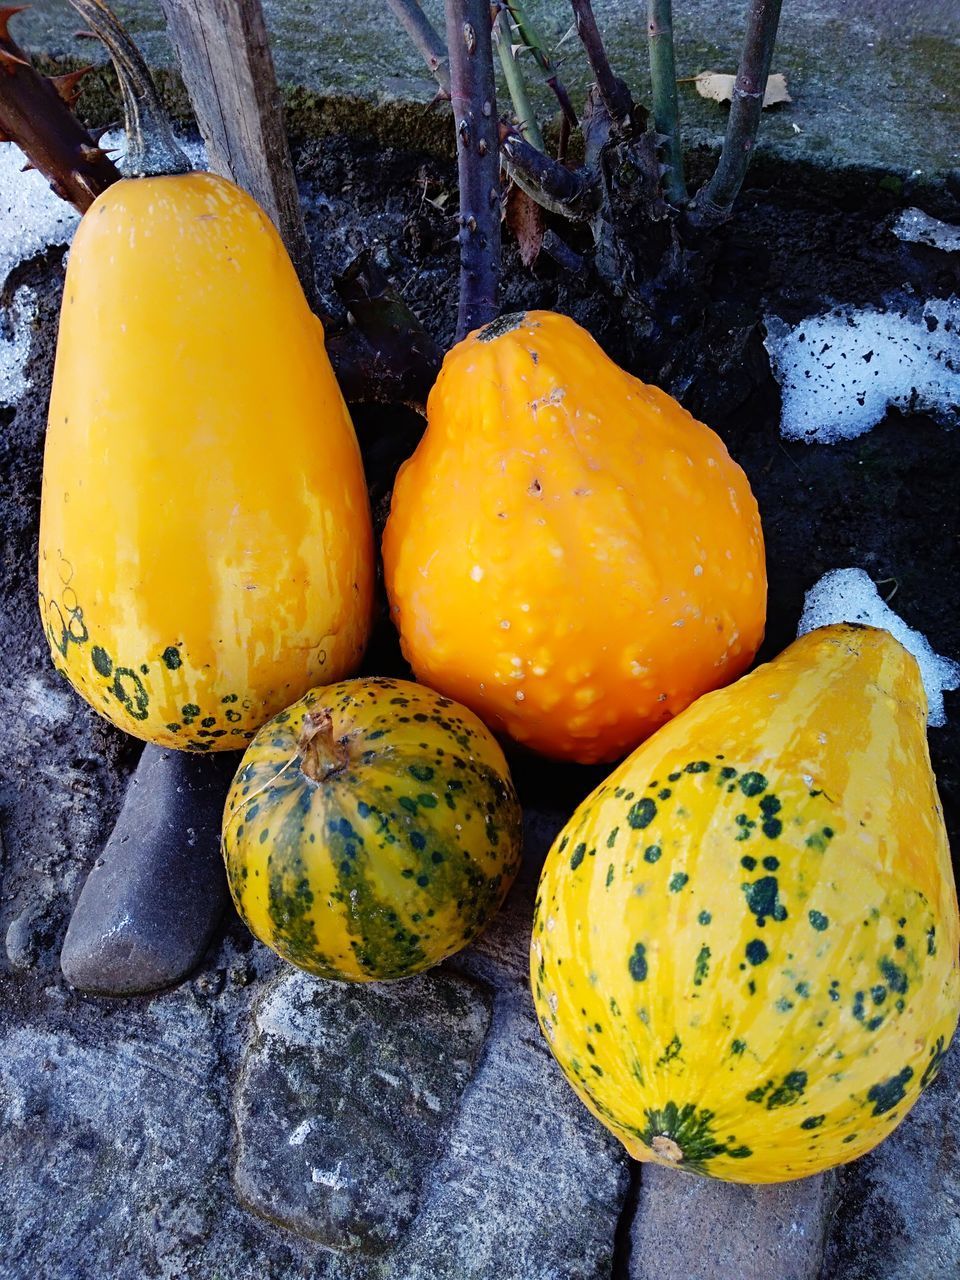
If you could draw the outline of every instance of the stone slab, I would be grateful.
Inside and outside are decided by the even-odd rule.
[[[826,0],[796,0],[784,6],[774,70],[786,73],[794,102],[765,113],[758,155],[826,167],[874,168],[930,180],[960,168],[960,101],[954,89],[960,75],[960,7],[952,0],[898,3],[893,0],[856,0],[839,6]],[[264,0],[279,79],[286,88],[367,104],[428,101],[434,87],[419,58],[381,0],[350,0],[348,21],[342,5],[303,6],[291,0]],[[691,77],[703,70],[734,72],[742,38],[745,0],[686,0],[673,6],[679,78]],[[645,24],[636,0],[596,0],[594,7],[615,68],[641,100],[650,100]],[[95,44],[73,38],[79,21],[63,0],[37,0],[30,10],[16,19],[18,40],[33,52],[65,54],[86,61],[103,61]],[[555,55],[575,103],[582,101],[590,75],[577,39],[564,38],[570,27],[569,7],[560,0],[528,0],[526,8]],[[118,0],[114,7],[137,36],[151,65],[171,67],[173,58],[164,34],[159,6],[150,0]],[[715,147],[725,127],[726,108],[699,98],[690,83],[680,87],[683,128],[688,145]],[[368,116],[359,107],[336,114],[337,126],[364,128]],[[425,0],[424,9],[442,31],[442,0]],[[534,96],[543,114],[552,113],[552,102],[530,76]],[[433,124],[410,114],[404,127],[433,131]]]
[[[798,1181],[767,1186],[734,1185],[699,1178],[651,1165],[641,1167],[638,1207],[631,1231],[629,1280],[661,1280],[665,1277],[682,1277],[686,1280],[820,1280],[826,1233],[835,1193],[835,1175],[827,1174]]]

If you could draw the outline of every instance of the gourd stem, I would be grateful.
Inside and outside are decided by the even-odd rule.
[[[324,708],[306,713],[297,747],[301,757],[300,767],[303,773],[314,782],[319,783],[341,770],[347,762],[347,752],[344,746],[335,740],[332,719],[329,712]]]
[[[133,40],[103,0],[70,0],[71,5],[108,50],[117,73],[124,105],[127,152],[122,167],[127,176],[142,177],[189,173],[192,166],[175,140],[167,115],[143,58]]]

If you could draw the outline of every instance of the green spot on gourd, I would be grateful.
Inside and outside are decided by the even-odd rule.
[[[630,826],[635,829],[643,829],[650,825],[656,815],[657,807],[654,801],[648,798],[643,798],[632,805],[627,815],[627,820]]]
[[[576,846],[570,859],[570,863],[571,869],[575,870],[580,866],[584,859],[586,851],[586,843],[581,843]]]
[[[688,763],[685,767],[684,771],[691,774],[707,772],[711,767],[708,761],[700,760]]]
[[[414,764],[409,766],[409,773],[417,780],[421,782],[428,782],[432,780],[434,776],[434,770],[431,766],[423,764]]]
[[[181,714],[185,717],[194,718],[200,714],[200,709],[198,705],[190,703],[181,707]]]
[[[614,846],[618,833],[620,827],[616,826],[611,831],[607,837],[606,846],[611,849]]]
[[[694,986],[701,986],[708,976],[709,972],[709,965],[711,953],[709,946],[704,945],[700,949],[695,962],[693,980]]]
[[[762,940],[756,939],[749,941],[746,947],[746,955],[747,959],[751,965],[757,966],[766,961],[769,955],[768,949]]]
[[[104,677],[109,677],[113,671],[113,662],[109,654],[100,646],[93,646],[90,652],[91,662],[98,674]]]
[[[895,1076],[871,1086],[867,1093],[867,1100],[874,1104],[872,1114],[876,1116],[886,1113],[904,1099],[907,1085],[913,1077],[914,1073],[912,1068],[907,1066]]]
[[[803,1071],[794,1071],[786,1074],[780,1085],[770,1093],[766,1103],[767,1109],[770,1110],[795,1103],[804,1093],[808,1079],[807,1073]]]
[[[826,930],[829,924],[829,920],[827,916],[816,910],[810,910],[808,914],[808,918],[811,925],[816,931],[821,932]]]
[[[175,646],[168,646],[162,653],[161,658],[165,666],[171,670],[178,670],[182,665],[182,658],[178,648]]]
[[[659,859],[662,851],[660,845],[651,845],[646,848],[643,856],[645,861],[650,864],[656,863]]]
[[[780,923],[787,918],[787,911],[780,901],[778,891],[779,887],[776,877],[769,875],[741,886],[745,894],[749,910],[756,916],[757,922],[761,927],[765,924],[767,916]]]
[[[668,887],[670,892],[675,893],[679,892],[687,883],[689,879],[689,875],[681,871],[673,874],[670,879]]]
[[[631,977],[636,981],[640,982],[646,979],[648,972],[648,966],[645,947],[643,943],[637,943],[628,961],[628,969]]]
[[[682,1043],[678,1035],[675,1033],[663,1053],[657,1060],[656,1065],[659,1067],[666,1065],[678,1057],[682,1049]]]
[[[711,923],[712,917],[710,912],[706,910],[702,910],[698,916],[698,923],[703,926],[709,925]]]
[[[812,1130],[820,1127],[826,1118],[825,1114],[808,1116],[804,1121],[802,1121],[800,1127],[805,1130]]]
[[[742,792],[746,797],[752,797],[760,794],[766,790],[768,785],[768,781],[764,775],[758,772],[752,771],[743,774],[739,780],[739,785]]]

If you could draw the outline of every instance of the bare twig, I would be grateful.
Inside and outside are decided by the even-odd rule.
[[[630,119],[633,112],[633,102],[628,88],[612,71],[592,8],[591,0],[570,0],[575,16],[577,32],[586,52],[598,88],[609,113],[615,123],[620,124]]]
[[[565,87],[561,81],[555,68],[536,29],[527,15],[521,0],[505,0],[522,43],[528,48],[543,74],[546,83],[556,97],[568,127],[577,128],[578,118]]]
[[[489,0],[446,0],[446,30],[451,72],[451,96],[456,130],[460,200],[459,233],[461,270],[457,339],[496,316],[500,253],[500,193],[497,114],[492,58]]]
[[[123,164],[124,172],[130,176],[149,176],[190,172],[191,165],[174,138],[169,120],[145,63],[135,43],[109,8],[100,0],[70,0],[71,5],[108,50],[117,72],[124,106],[127,149]]]
[[[728,217],[739,192],[752,155],[760,122],[763,99],[769,74],[781,8],[781,0],[749,0],[746,34],[734,89],[727,129],[720,158],[715,173],[694,199],[689,218],[692,226],[706,228],[719,224]]]
[[[422,55],[445,97],[450,97],[450,71],[446,48],[442,39],[426,16],[417,0],[387,0],[388,5]]]
[[[662,144],[662,154],[666,169],[664,176],[664,190],[671,203],[678,206],[687,202],[687,192],[684,178],[682,148],[680,133],[672,20],[672,0],[647,0],[648,35],[654,119],[656,130],[665,140]]]
[[[515,30],[510,6],[502,0],[498,5],[492,29],[492,40],[499,57],[516,116],[525,139],[539,151],[545,151],[544,140],[521,73],[515,45],[514,35],[520,36]]]
[[[586,168],[571,170],[529,144],[518,132],[501,125],[501,152],[509,176],[540,205],[549,211],[574,221],[581,221],[589,218],[596,209],[599,195],[592,172]]]
[[[71,109],[78,93],[78,81],[83,71],[48,80],[33,68],[26,54],[9,35],[8,23],[20,8],[0,8],[0,140],[14,142],[24,153],[29,164],[45,176],[56,194],[83,213],[100,193],[122,176],[107,155],[98,147],[96,139],[78,122]]]

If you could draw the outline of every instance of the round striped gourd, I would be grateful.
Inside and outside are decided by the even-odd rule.
[[[230,888],[239,913],[256,936],[290,962],[322,977],[359,981],[404,977],[435,964],[475,939],[495,914],[517,872],[521,842],[521,813],[504,756],[492,736],[471,712],[424,687],[406,681],[371,678],[353,680],[314,690],[265,725],[248,748],[230,790],[224,814],[223,849]]]
[[[398,474],[383,542],[385,580],[405,655],[420,680],[469,706],[492,728],[547,756],[590,762],[617,759],[702,693],[733,680],[749,666],[763,635],[766,601],[764,550],[758,511],[746,477],[717,435],[661,390],[644,384],[615,365],[585,331],[562,314],[534,311],[504,317],[473,333],[448,353],[427,405],[428,427],[417,449]]]
[[[937,1073],[958,1018],[958,908],[948,847],[926,742],[926,701],[915,661],[887,632],[839,624],[811,633],[732,687],[705,696],[631,755],[578,809],[547,856],[536,906],[531,963],[536,1007],[553,1052],[578,1095],[635,1157],[742,1183],[800,1178],[862,1155],[891,1132]]]
[[[374,566],[372,527],[360,454],[349,416],[325,350],[322,325],[311,313],[289,257],[271,221],[252,198],[226,179],[203,172],[120,181],[103,193],[83,217],[72,246],[65,283],[45,451],[39,551],[39,593],[42,622],[55,665],[94,708],[123,730],[162,746],[198,751],[244,748],[262,723],[319,682],[342,679],[360,664],[371,619]]]

